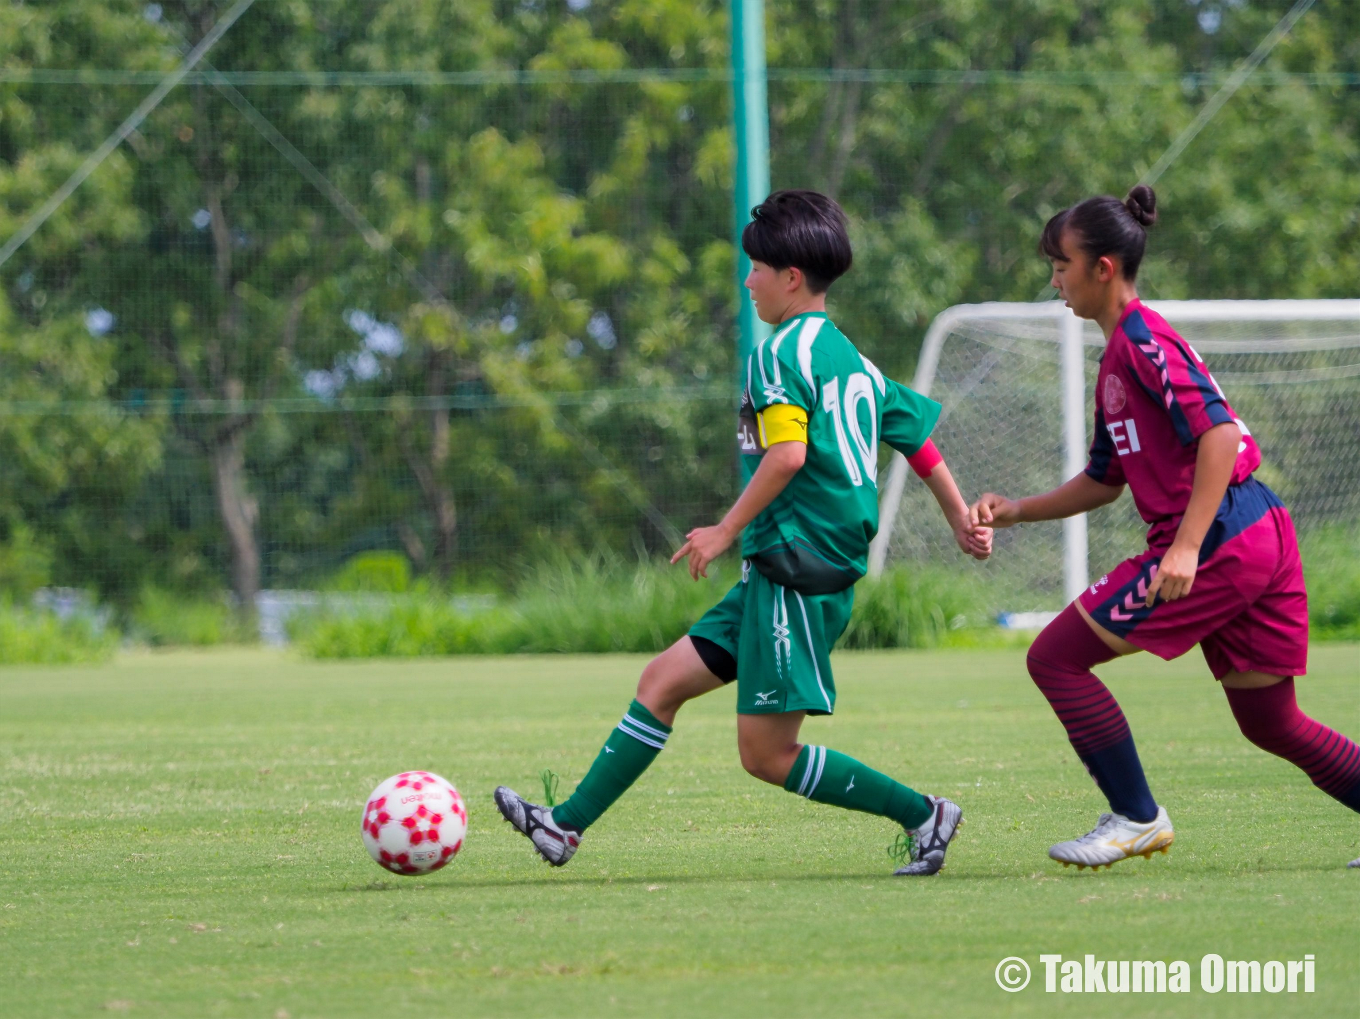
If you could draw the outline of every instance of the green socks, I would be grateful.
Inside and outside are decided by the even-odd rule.
[[[586,775],[564,803],[552,809],[553,820],[583,831],[597,820],[643,773],[664,747],[672,729],[659,721],[635,699],[622,720],[610,736]]]
[[[915,830],[931,816],[932,807],[921,794],[843,754],[820,746],[804,745],[783,785],[785,789],[819,802],[890,818],[909,830]]]
[[[804,745],[783,787],[815,801],[890,818],[911,831],[928,819],[933,809],[921,794],[843,754],[820,746]],[[590,826],[639,778],[664,747],[672,729],[657,719],[635,699],[570,798],[551,810],[554,822],[583,831]]]

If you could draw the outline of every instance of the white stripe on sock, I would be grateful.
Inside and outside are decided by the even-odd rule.
[[[815,770],[816,752],[817,748],[809,744],[806,748],[808,752],[807,761],[802,779],[796,792],[799,795],[804,795],[811,776]]]
[[[625,718],[617,727],[620,731],[645,744],[653,747],[659,750],[664,749],[665,741],[658,741],[647,735],[628,727],[627,723],[632,719]]]
[[[811,799],[820,781],[825,763],[826,757],[826,748],[823,746],[817,748],[818,752],[817,767],[815,776],[807,793],[807,798]]]
[[[669,733],[646,724],[630,715],[626,713],[623,720],[641,731],[648,733],[664,742],[668,738]]]

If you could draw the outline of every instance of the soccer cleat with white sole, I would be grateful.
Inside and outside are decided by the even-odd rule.
[[[529,803],[508,787],[500,786],[494,791],[494,798],[497,806],[504,818],[529,839],[544,860],[555,867],[563,866],[570,860],[579,846],[583,833],[569,827],[561,826],[554,822],[551,809]]]
[[[911,841],[910,862],[894,871],[894,876],[928,876],[937,873],[944,865],[946,850],[962,822],[962,812],[960,807],[948,799],[926,795],[925,799],[933,808],[930,817],[918,828],[907,833]]]
[[[1174,832],[1164,807],[1159,807],[1156,817],[1150,822],[1142,823],[1133,821],[1122,815],[1111,813],[1102,814],[1095,829],[1080,838],[1056,844],[1049,849],[1049,856],[1065,866],[1075,864],[1079,869],[1109,867],[1114,863],[1135,856],[1150,858],[1154,852],[1166,853],[1174,840]]]

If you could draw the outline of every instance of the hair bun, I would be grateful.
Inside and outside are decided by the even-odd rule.
[[[1146,185],[1137,185],[1130,192],[1124,203],[1125,206],[1134,219],[1146,228],[1152,226],[1156,221],[1157,217],[1155,193],[1151,187]]]

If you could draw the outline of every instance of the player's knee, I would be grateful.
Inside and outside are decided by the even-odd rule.
[[[674,710],[679,708],[688,698],[685,675],[664,652],[652,659],[644,668],[638,683],[637,696],[640,701],[646,704],[654,704]]]
[[[1113,656],[1091,629],[1072,603],[1043,629],[1030,646],[1026,661],[1030,676],[1040,686],[1059,676],[1086,673],[1090,667]]]
[[[739,749],[742,766],[751,776],[770,784],[782,786],[797,755],[798,747],[796,743],[784,748],[774,748],[761,744],[752,744],[739,741]]]
[[[775,762],[768,757],[742,752],[742,764],[747,773],[760,780],[771,784],[782,785],[784,777],[777,774],[778,768]]]
[[[1045,678],[1051,676],[1054,671],[1061,669],[1062,661],[1059,649],[1054,646],[1056,642],[1051,639],[1045,640],[1049,631],[1045,630],[1035,640],[1027,653],[1026,664],[1028,672],[1034,682],[1042,686]]]
[[[1261,749],[1274,753],[1288,737],[1292,721],[1285,718],[1245,714],[1234,713],[1241,734],[1251,743]]]
[[[1289,745],[1292,739],[1309,721],[1298,708],[1291,683],[1262,688],[1225,688],[1230,708],[1243,736],[1258,748],[1278,754]]]

